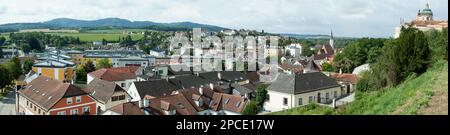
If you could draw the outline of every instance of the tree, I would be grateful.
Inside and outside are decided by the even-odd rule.
[[[11,76],[9,72],[6,68],[5,66],[0,64],[0,88],[4,88],[7,85],[11,84],[12,80]]]
[[[95,66],[91,60],[89,60],[83,65],[85,66],[83,66],[86,73],[88,73],[92,72],[96,70]]]
[[[0,48],[0,58],[4,58],[2,48]]]
[[[34,64],[34,62],[32,60],[28,58],[28,59],[25,60],[23,64],[23,70],[25,74],[29,72],[32,68],[32,67]]]
[[[76,74],[76,80],[78,83],[82,83],[80,82],[86,83],[87,79],[87,73],[84,66],[83,65],[79,65],[78,67],[77,65]]]
[[[105,59],[101,59],[101,60],[97,62],[97,69],[107,68],[111,68],[112,66],[112,65],[107,58],[103,58]]]
[[[256,93],[256,103],[259,105],[263,105],[263,104],[266,100],[267,96],[267,92],[268,94],[267,89],[268,85],[264,84],[261,84],[257,86]]]
[[[245,107],[242,113],[244,115],[256,115],[258,112],[258,106],[257,101],[249,101]]]
[[[27,54],[31,51],[31,47],[28,45],[22,45],[21,47],[23,52]]]
[[[103,38],[102,41],[102,45],[106,45],[107,43],[106,39]]]
[[[5,68],[8,70],[10,77],[14,79],[19,77],[22,73],[22,69],[21,67],[20,60],[16,57],[14,57],[12,58],[6,62],[4,64]]]
[[[400,78],[405,78],[411,74],[411,73],[415,73],[420,74],[426,71],[429,63],[429,52],[428,41],[423,32],[417,29],[409,27],[410,28],[403,28],[400,36],[397,40],[397,45],[393,47],[394,56],[398,56],[393,58],[393,62],[398,65],[400,73]]]
[[[5,43],[6,39],[5,37],[1,36],[0,37],[0,46],[1,46]]]
[[[323,63],[321,69],[322,67],[322,71],[330,72],[334,72],[335,70],[335,69],[330,63],[326,62]]]
[[[28,39],[28,45],[30,46],[31,50],[36,50],[41,51],[42,49],[41,45],[39,41],[40,40],[35,39],[37,38],[31,37],[33,38]]]
[[[303,56],[307,56],[307,57],[311,56],[314,52],[314,51],[310,49],[310,47],[311,43],[306,43],[302,45],[302,51],[301,55]]]

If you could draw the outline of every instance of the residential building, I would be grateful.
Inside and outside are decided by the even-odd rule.
[[[98,114],[100,114],[110,108],[114,106],[128,102],[131,98],[125,90],[121,87],[115,83],[99,79],[94,79],[88,84],[86,88],[82,89],[87,93],[88,93],[95,99],[97,107]]]
[[[290,45],[285,47],[285,54],[287,55],[289,51],[289,55],[294,57],[298,57],[301,56],[302,49],[302,45],[300,44],[290,44]]]
[[[87,74],[87,84],[88,84],[96,78],[99,79],[116,83],[118,85],[124,89],[126,90],[131,86],[132,82],[137,81],[137,76],[139,71],[139,67],[115,67],[113,68],[103,68]]]
[[[113,65],[111,66],[116,67],[127,67],[132,66],[145,67],[150,66],[149,60],[145,58],[137,57],[129,57],[125,58],[119,58],[115,59],[112,61]],[[153,64],[150,65],[154,65],[154,62]]]
[[[103,113],[101,114],[104,115],[147,115],[146,111],[138,104],[141,102],[125,102],[127,103],[122,103],[112,107]]]
[[[356,84],[358,80],[358,79],[357,75],[353,74],[341,73],[332,73],[334,74],[330,74],[330,78],[334,79],[339,84],[340,84],[343,90],[344,90],[342,94],[349,94],[353,93],[356,88]]]
[[[145,81],[137,82],[133,82],[130,87],[127,91],[132,98],[132,101],[138,101],[142,99],[147,96],[149,98],[157,98],[165,96],[171,95],[173,91],[175,91],[179,89],[176,85],[172,84],[168,79],[163,79],[161,80]]]
[[[18,91],[18,108],[19,114],[26,115],[96,115],[96,103],[94,99],[87,93],[73,85],[68,83],[64,83],[58,80],[43,76],[39,76],[28,84],[22,89]]]
[[[320,72],[314,72],[310,73],[298,74],[293,75],[285,74],[280,74],[274,82],[267,88],[269,97],[268,96],[268,101],[265,102],[264,107],[266,111],[279,111],[295,107],[306,105],[310,103],[315,103],[324,104],[331,103],[335,99],[342,97],[344,92],[339,84],[324,74]]]

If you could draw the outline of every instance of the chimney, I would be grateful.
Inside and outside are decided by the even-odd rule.
[[[143,101],[143,107],[146,107],[144,108],[149,107],[149,103],[150,103],[149,99],[144,98]]]
[[[203,94],[203,85],[201,85],[199,89],[199,93],[201,97]]]
[[[209,85],[211,90],[214,90],[214,86],[213,83],[210,83]]]

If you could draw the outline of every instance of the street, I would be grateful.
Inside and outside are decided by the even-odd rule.
[[[0,115],[15,115],[15,93],[14,91],[10,91],[0,102]]]

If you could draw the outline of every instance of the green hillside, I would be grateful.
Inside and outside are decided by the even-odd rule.
[[[402,115],[427,114],[448,114],[448,61],[440,61],[436,63],[423,74],[417,77],[410,77],[403,83],[396,87],[383,90],[368,92],[357,92],[355,101],[347,105],[330,112],[329,108],[313,105],[291,109],[284,111],[271,113],[277,115],[297,115],[320,114],[332,114],[355,115],[379,115],[398,114]]]
[[[121,38],[127,36],[123,34],[113,33],[102,34],[100,33],[48,33],[51,34],[62,36],[64,36],[79,37],[81,41],[86,42],[102,41],[102,39],[104,39],[108,41],[118,41],[120,37]],[[134,34],[130,36],[133,38],[131,39],[136,40],[140,39],[144,36],[141,34]]]

